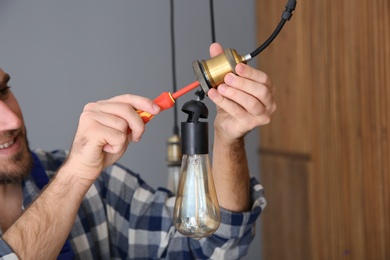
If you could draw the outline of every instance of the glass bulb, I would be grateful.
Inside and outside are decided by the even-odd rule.
[[[172,192],[175,194],[177,193],[181,169],[180,165],[178,166],[169,166],[168,169],[168,177],[167,188]]]
[[[182,161],[182,172],[180,178],[176,201],[174,209],[174,224],[177,230],[182,234],[186,236],[198,239],[213,234],[219,226],[220,222],[220,211],[214,184],[211,171],[208,154],[184,154]]]

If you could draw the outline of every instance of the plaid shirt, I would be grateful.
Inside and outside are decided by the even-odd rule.
[[[252,208],[251,212],[237,213],[230,212],[221,208],[221,223],[219,229],[211,236],[198,240],[185,237],[175,230],[172,220],[173,210],[175,199],[168,190],[161,188],[154,190],[149,186],[136,174],[116,163],[104,170],[104,171],[87,193],[82,203],[69,237],[70,244],[77,259],[237,259],[245,255],[254,235],[256,220],[266,204],[263,195],[263,188],[253,177],[251,180]],[[51,179],[66,158],[66,153],[63,151],[45,152],[39,149],[36,153],[46,170],[46,174]],[[23,184],[24,207],[28,206],[40,192],[30,175]],[[0,259],[17,259],[11,248],[0,238]]]

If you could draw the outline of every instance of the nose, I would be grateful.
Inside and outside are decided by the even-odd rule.
[[[2,100],[0,100],[0,132],[4,131],[17,129],[21,127],[22,127],[23,123],[22,122],[22,116],[20,111],[17,107],[13,107],[11,106],[7,103]]]

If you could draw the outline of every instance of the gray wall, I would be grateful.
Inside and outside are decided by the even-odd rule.
[[[108,98],[122,93],[132,93],[155,99],[162,91],[172,91],[169,1],[155,0],[111,1],[93,0],[38,0],[32,1],[0,0],[0,67],[11,75],[11,88],[20,102],[28,129],[29,140],[32,148],[56,149],[60,148],[69,149],[78,121],[79,114],[87,102]],[[195,60],[209,58],[208,49],[211,39],[209,12],[209,1],[180,0],[175,2],[177,75],[178,89],[195,80],[191,64]],[[154,187],[166,185],[167,171],[165,163],[166,139],[172,135],[173,111],[168,109],[154,118],[149,124],[141,142],[131,145],[120,162],[135,171],[141,173],[144,179]],[[255,36],[255,15],[254,10],[255,0],[242,1],[226,0],[215,0],[216,39],[225,47],[234,48],[241,54],[249,53],[256,47]],[[247,136],[247,147],[252,175],[258,176],[257,149],[259,131],[255,130]],[[257,235],[246,259],[258,259],[261,254],[259,220]],[[194,94],[188,94],[177,101],[180,110],[183,103],[193,98]],[[210,123],[213,119],[215,114],[214,106],[206,99],[211,114]],[[184,115],[179,109],[179,122],[186,120]]]

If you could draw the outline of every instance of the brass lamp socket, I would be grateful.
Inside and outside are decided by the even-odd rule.
[[[192,64],[194,72],[199,82],[201,87],[207,96],[208,89],[215,88],[219,85],[224,82],[224,77],[227,73],[232,72],[236,75],[235,68],[238,63],[245,63],[245,57],[238,55],[237,51],[233,49],[224,49],[224,53],[214,57],[207,60],[198,61],[194,61]]]

